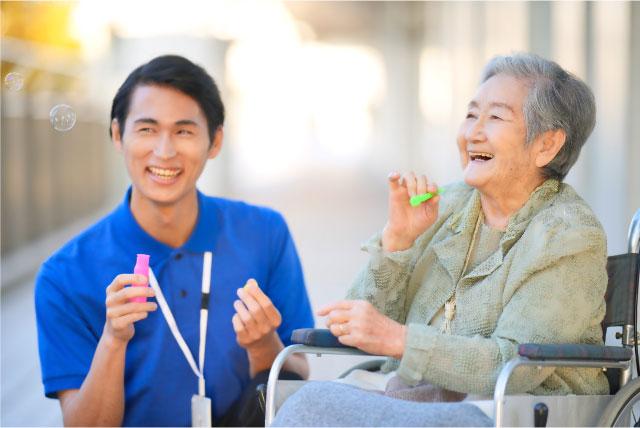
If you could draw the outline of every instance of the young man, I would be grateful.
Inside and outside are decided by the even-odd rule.
[[[123,156],[132,184],[121,204],[112,213],[68,243],[44,263],[37,278],[35,297],[42,374],[46,396],[60,399],[65,425],[183,426],[192,424],[192,397],[202,392],[211,399],[214,424],[240,425],[263,424],[255,396],[255,385],[266,382],[266,374],[278,352],[288,343],[292,330],[314,325],[298,256],[284,219],[273,210],[204,195],[195,188],[206,161],[216,157],[222,148],[224,108],[214,81],[202,68],[179,56],[161,56],[131,72],[113,100],[110,129],[114,146]],[[147,284],[147,277],[132,274],[137,252],[150,255],[151,284],[155,276],[161,294],[150,287],[130,287],[135,283]],[[295,356],[286,363],[291,376],[307,377],[309,367],[303,356]],[[207,260],[211,260],[210,292],[205,291]],[[201,307],[210,309],[201,325]],[[165,312],[173,314],[177,329],[169,328],[171,316]],[[146,296],[147,302],[132,302],[131,298]],[[166,300],[167,308],[156,312],[160,302]],[[205,340],[201,340],[202,329],[206,327]],[[201,369],[201,355],[207,356]],[[179,336],[185,339],[180,347]]]

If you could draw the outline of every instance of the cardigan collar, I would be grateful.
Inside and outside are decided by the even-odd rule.
[[[457,283],[461,277],[465,257],[461,256],[462,248],[465,255],[471,243],[471,239],[481,211],[480,191],[474,190],[461,210],[453,214],[444,226],[450,233],[440,241],[434,244],[434,251],[454,282]],[[521,237],[532,218],[551,201],[560,188],[560,181],[553,179],[548,179],[533,191],[524,206],[517,211],[510,219],[497,251],[466,275],[465,278],[479,277],[488,275],[501,265],[505,255],[517,240]]]

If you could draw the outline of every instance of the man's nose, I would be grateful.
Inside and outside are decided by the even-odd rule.
[[[157,157],[161,159],[170,159],[176,155],[176,151],[172,140],[170,136],[166,133],[162,133],[159,138],[156,142],[154,146],[153,154]]]

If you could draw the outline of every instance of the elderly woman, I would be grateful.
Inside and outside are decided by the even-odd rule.
[[[421,419],[415,421],[399,397],[416,401],[460,401],[467,396],[490,395],[502,366],[516,355],[520,342],[602,344],[601,321],[605,312],[606,266],[606,242],[602,227],[587,204],[564,180],[595,124],[595,103],[588,86],[553,62],[528,54],[495,57],[486,65],[479,88],[468,106],[457,140],[465,183],[446,186],[444,193],[415,208],[408,203],[411,196],[437,190],[437,186],[423,175],[393,173],[389,177],[389,216],[385,229],[363,246],[372,257],[354,283],[345,300],[323,308],[318,315],[327,316],[327,325],[340,342],[371,353],[390,357],[377,381],[381,395],[334,383],[309,384],[284,403],[274,425],[406,425],[421,424],[484,425],[492,422],[468,403],[453,414],[447,405],[421,405]],[[537,370],[518,369],[510,384],[511,393],[554,394],[608,394],[607,380],[599,369],[562,368]]]

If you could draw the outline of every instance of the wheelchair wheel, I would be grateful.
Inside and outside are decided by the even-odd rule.
[[[597,426],[616,427],[640,427],[640,378],[635,378],[629,382],[622,388],[618,392],[613,398],[604,410],[597,425]]]

